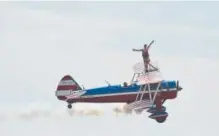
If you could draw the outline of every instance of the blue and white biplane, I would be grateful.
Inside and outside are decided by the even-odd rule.
[[[174,80],[164,80],[159,77],[159,71],[154,71],[150,73],[146,73],[138,69],[134,73],[132,80],[129,84],[125,82],[121,85],[122,84],[112,85],[108,84],[108,85],[100,87],[87,89],[83,88],[69,75],[65,75],[61,80],[58,85],[56,92],[56,96],[59,100],[64,101],[68,103],[68,108],[71,109],[73,103],[80,103],[78,102],[87,103],[127,103],[124,107],[126,111],[130,112],[134,110],[137,113],[141,113],[144,109],[151,113],[150,118],[154,119],[158,122],[161,123],[165,121],[168,115],[166,109],[163,105],[166,100],[171,99],[176,99],[178,91],[183,89],[179,86],[179,82]]]
[[[84,103],[126,103],[124,110],[129,113],[133,111],[137,113],[141,113],[142,111],[147,109],[147,112],[151,113],[150,118],[154,119],[160,123],[164,123],[168,115],[166,111],[166,107],[163,106],[164,102],[169,99],[174,99],[177,97],[177,93],[183,89],[179,85],[179,81],[173,80],[163,80],[160,75],[159,69],[148,62],[147,72],[144,70],[146,69],[144,63],[138,63],[133,67],[134,71],[134,74],[130,84],[124,82],[123,85],[119,84],[115,85],[110,85],[94,88],[87,89],[83,88],[69,75],[64,76],[59,83],[55,93],[58,100],[64,101],[68,103],[68,108],[71,109],[73,103],[83,102]],[[153,41],[149,45],[149,46],[155,41]]]

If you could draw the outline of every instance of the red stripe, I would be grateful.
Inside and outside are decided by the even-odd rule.
[[[75,85],[68,85],[64,86],[59,86],[58,85],[57,90],[76,90],[77,88],[77,86]]]
[[[71,76],[67,75],[65,76],[60,80],[73,80],[73,78]]]

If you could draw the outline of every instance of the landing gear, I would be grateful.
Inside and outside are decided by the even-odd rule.
[[[71,106],[73,105],[69,104],[67,105],[68,109],[71,109],[73,107]]]
[[[156,111],[156,112],[150,115],[149,118],[156,120],[158,123],[164,123],[166,120],[168,116],[168,113],[164,111]]]
[[[165,122],[167,117],[163,117],[161,118],[156,118],[156,121],[159,123],[164,123]]]
[[[153,106],[147,110],[147,112],[152,113],[152,114],[156,112],[156,106]],[[162,106],[161,107],[161,111],[164,112],[166,111],[166,107]]]

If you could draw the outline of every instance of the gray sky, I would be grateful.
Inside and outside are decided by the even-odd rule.
[[[23,131],[24,126],[36,135],[42,133],[58,135],[60,133],[55,130],[61,129],[64,134],[79,133],[83,136],[87,136],[91,133],[80,133],[86,128],[95,135],[132,135],[136,134],[141,135],[149,134],[154,135],[178,135],[180,131],[180,136],[189,135],[208,135],[217,134],[217,127],[218,117],[213,116],[219,114],[217,107],[218,100],[219,62],[218,57],[219,51],[219,25],[218,2],[126,2],[62,2],[14,3],[0,2],[0,63],[1,67],[0,74],[1,89],[0,102],[0,121],[5,116],[13,120],[3,122],[4,131],[0,131],[0,135],[9,136],[17,133],[25,135]],[[117,119],[113,116],[107,113],[111,110],[108,106],[93,105],[91,106],[104,111],[106,115],[99,117],[100,123],[96,123],[96,117],[70,118],[65,115],[66,104],[59,101],[54,97],[54,92],[59,81],[64,74],[70,74],[81,84],[88,88],[107,84],[103,80],[107,80],[111,83],[121,83],[124,81],[130,81],[133,73],[132,67],[136,62],[141,61],[141,54],[132,52],[132,48],[141,48],[143,44],[151,42],[151,40],[156,40],[150,51],[153,61],[158,61],[160,67],[164,77],[172,80],[179,79],[184,89],[179,95],[178,99],[166,102],[167,109],[170,114],[168,121],[165,125],[158,125],[152,120],[148,119],[146,112],[143,116],[130,117],[123,116]],[[47,119],[49,125],[41,124],[46,120],[37,119],[37,123],[14,120],[14,118],[23,115],[23,111],[32,111],[36,113],[48,112],[52,117]],[[19,125],[15,131],[9,131],[11,127]],[[78,108],[86,108],[90,106],[79,105]],[[79,129],[70,130],[70,125],[72,128],[80,126]],[[112,132],[105,133],[111,126]],[[97,127],[91,126],[95,123]],[[138,131],[138,128],[145,131]],[[115,123],[119,126],[114,127]]]

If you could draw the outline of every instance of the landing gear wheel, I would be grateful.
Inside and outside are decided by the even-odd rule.
[[[69,103],[67,107],[70,109],[72,108],[72,105],[70,104]]]
[[[163,118],[158,118],[155,120],[159,123],[164,123],[166,121],[166,117],[161,117]]]

